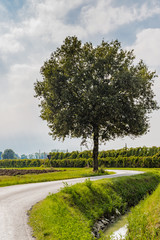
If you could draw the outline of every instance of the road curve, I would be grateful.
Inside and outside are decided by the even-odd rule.
[[[33,240],[34,238],[32,237],[31,230],[27,223],[28,219],[27,212],[35,203],[43,199],[50,193],[54,193],[58,192],[61,187],[63,187],[63,183],[66,182],[69,184],[73,184],[85,181],[88,177],[86,178],[73,179],[65,180],[54,181],[52,182],[34,183],[21,185],[17,185],[5,187],[0,187],[0,240]],[[102,176],[90,177],[91,180],[96,180],[106,178],[112,178],[124,176],[129,176],[137,174],[144,173],[139,171],[121,170],[113,170],[117,174]]]

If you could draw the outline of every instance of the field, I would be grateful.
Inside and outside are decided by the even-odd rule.
[[[19,175],[34,174],[40,174],[44,173],[57,172],[61,171],[62,170],[50,169],[18,169],[14,168],[16,169],[0,169],[0,176],[15,176]]]
[[[113,174],[109,172],[104,172],[100,169],[98,173],[94,173],[92,169],[93,168],[44,168],[38,167],[36,168],[25,168],[19,169],[21,168],[4,169],[0,169],[0,187],[19,184],[34,183],[39,182],[54,181],[59,180],[76,178],[87,177],[98,175],[104,175]],[[5,171],[6,175],[3,175]],[[40,173],[42,172],[40,171],[44,172],[46,173]],[[18,173],[17,174],[17,175],[14,174]]]

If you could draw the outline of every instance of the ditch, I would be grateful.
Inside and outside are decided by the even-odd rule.
[[[125,239],[125,238],[127,231],[127,226],[128,220],[127,222],[128,213],[126,213],[126,214],[122,216],[114,223],[109,226],[104,233],[104,235],[103,240],[111,239],[112,240],[116,240]]]

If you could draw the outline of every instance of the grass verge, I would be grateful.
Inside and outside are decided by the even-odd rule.
[[[31,174],[12,176],[0,176],[0,187],[2,187],[12,185],[23,184],[30,183],[43,182],[60,180],[76,178],[87,177],[101,175],[106,175],[115,173],[113,172],[104,172],[100,170],[98,173],[94,173],[92,169],[93,168],[55,168],[53,169],[61,170],[63,171],[58,172],[49,173],[37,174]],[[43,168],[32,168],[37,170]],[[30,169],[28,168],[23,168],[23,170],[26,169]],[[20,168],[17,169],[20,170]]]
[[[141,240],[159,240],[160,238],[160,184],[158,187],[152,195],[147,197],[147,198],[139,203],[136,207],[132,209],[131,214],[129,214],[128,221],[128,235],[125,240],[134,240],[132,239]]]
[[[33,229],[33,233],[37,240],[69,240],[89,240],[94,239],[91,233],[93,225],[100,217],[104,216],[109,218],[110,216],[114,215],[117,209],[123,214],[129,207],[134,205],[148,193],[151,193],[156,187],[160,181],[160,176],[150,173],[146,173],[144,174],[135,176],[118,178],[110,180],[106,179],[93,182],[88,180],[84,183],[74,185],[70,187],[66,185],[59,193],[50,195],[44,200],[35,205],[30,212],[30,216],[29,223]]]

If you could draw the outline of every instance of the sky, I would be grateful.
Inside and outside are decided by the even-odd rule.
[[[121,42],[123,48],[129,50],[133,48],[138,62],[141,58],[152,72],[155,70],[158,76],[155,80],[154,88],[155,98],[160,105],[160,60],[160,0],[56,0],[0,0],[0,151],[10,148],[19,154],[27,154],[37,152],[49,152],[53,149],[68,150],[68,151],[79,150],[84,150],[87,148],[80,145],[82,139],[66,139],[64,142],[56,140],[54,141],[49,134],[49,129],[46,122],[40,118],[40,109],[38,106],[38,99],[35,98],[34,85],[37,79],[41,81],[40,69],[44,62],[49,58],[51,53],[60,47],[66,37],[75,35],[84,43],[88,41],[96,45],[100,44],[102,40],[109,41],[117,39]],[[127,147],[152,146],[160,146],[160,110],[153,112],[150,116],[150,131],[145,135],[135,139],[127,137],[123,139],[120,138],[100,146],[100,150],[116,149],[123,148],[127,143]],[[92,144],[90,140],[87,147],[92,148]]]

